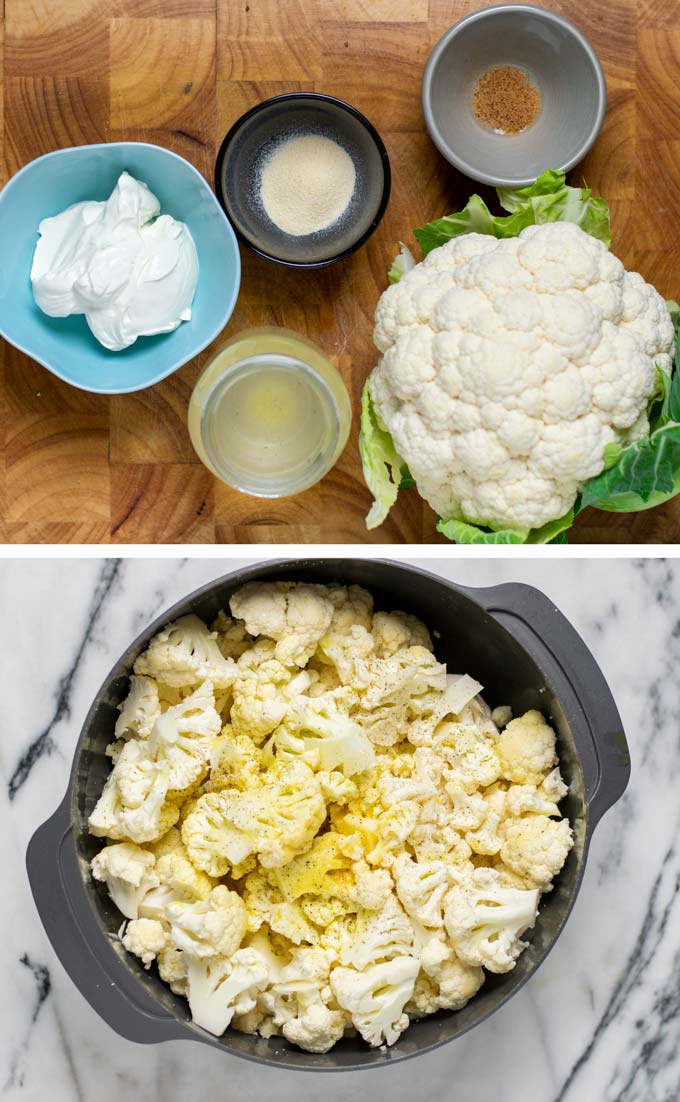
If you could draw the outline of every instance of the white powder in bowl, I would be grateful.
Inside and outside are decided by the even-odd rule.
[[[341,217],[349,204],[355,187],[356,172],[352,158],[338,143],[317,133],[291,137],[281,142],[267,158],[262,168],[260,186],[260,197],[266,213],[279,229],[290,236],[303,236],[325,229]]]

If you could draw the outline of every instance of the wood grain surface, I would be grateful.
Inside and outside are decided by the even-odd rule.
[[[216,148],[231,123],[251,104],[285,90],[319,90],[345,98],[371,117],[385,140],[392,163],[394,192],[384,221],[368,245],[350,260],[319,273],[293,272],[270,265],[244,250],[241,296],[226,335],[256,324],[284,325],[310,336],[340,366],[357,406],[361,387],[376,358],[371,339],[372,315],[399,238],[409,240],[412,227],[461,206],[478,187],[452,169],[431,145],[422,120],[418,87],[427,55],[439,36],[460,16],[483,5],[473,0],[6,0],[0,0],[1,184],[32,158],[62,146],[129,139],[156,142],[186,157],[211,181]],[[320,485],[288,501],[264,502],[231,491],[206,472],[192,451],[185,423],[186,406],[196,377],[225,335],[193,362],[150,391],[108,399],[72,389],[1,341],[0,538],[7,542],[95,542],[104,543],[445,542],[434,532],[434,516],[413,491],[403,494],[384,527],[368,534],[363,521],[371,499],[362,482],[357,449],[357,422],[340,464]],[[680,0],[544,0],[544,5],[574,20],[591,40],[605,65],[610,106],[602,134],[571,182],[586,183],[612,203],[614,251],[667,296],[680,295]],[[578,521],[571,542],[680,542],[680,498],[665,507],[626,517],[588,510]]]

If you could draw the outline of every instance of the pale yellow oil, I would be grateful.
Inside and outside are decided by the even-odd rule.
[[[242,334],[223,349],[202,374],[192,396],[189,412],[189,426],[193,444],[202,459],[218,476],[236,488],[255,495],[275,497],[295,493],[318,480],[337,459],[347,439],[351,417],[349,398],[337,372],[310,342],[284,330],[256,330]]]

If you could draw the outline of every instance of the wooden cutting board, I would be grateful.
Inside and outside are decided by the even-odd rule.
[[[382,133],[392,162],[393,194],[385,219],[369,245],[348,261],[321,272],[291,272],[266,263],[243,249],[243,289],[226,334],[260,324],[284,325],[310,336],[339,365],[355,400],[355,428],[340,464],[320,485],[288,501],[265,502],[230,491],[202,467],[192,450],[184,421],[195,378],[224,338],[163,383],[143,393],[106,398],[71,389],[11,347],[3,346],[1,491],[6,542],[445,542],[435,534],[433,515],[414,492],[402,494],[386,525],[369,535],[363,521],[371,499],[363,484],[357,450],[357,410],[362,383],[377,359],[371,340],[372,315],[399,238],[410,242],[412,227],[463,205],[475,187],[443,161],[429,140],[420,112],[419,85],[427,55],[438,38],[460,16],[483,5],[475,0],[105,0],[4,0],[0,0],[0,35],[4,97],[2,183],[35,156],[68,145],[129,139],[156,142],[188,158],[211,182],[216,148],[232,122],[258,100],[288,90],[320,90],[346,99],[368,115]],[[571,181],[585,182],[611,202],[615,252],[667,296],[680,296],[680,2],[671,0],[547,0],[544,5],[573,19],[592,41],[604,64],[609,88],[609,108],[602,135]],[[577,523],[572,542],[680,541],[680,501],[629,517],[588,511]]]

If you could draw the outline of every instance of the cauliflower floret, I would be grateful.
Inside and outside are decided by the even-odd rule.
[[[345,805],[358,797],[358,788],[355,782],[338,770],[319,770],[316,774],[324,800],[328,803],[334,803],[340,805]]]
[[[256,933],[266,924],[271,931],[286,938],[296,946],[303,943],[316,944],[320,938],[318,932],[308,919],[300,906],[297,902],[286,901],[279,890],[271,884],[261,872],[252,872],[246,876],[243,896],[247,912],[248,930],[252,933]]]
[[[392,612],[378,612],[374,614],[371,632],[373,637],[377,656],[382,659],[390,657],[402,649],[412,646],[420,646],[432,652],[432,643],[429,632],[425,625],[413,615],[398,611]]]
[[[185,958],[182,952],[173,947],[163,949],[158,953],[157,962],[160,977],[169,985],[171,990],[177,995],[186,996],[187,990],[187,975]]]
[[[221,730],[221,720],[214,707],[214,695],[212,683],[208,680],[178,704],[170,707],[156,719],[148,739],[149,753],[156,762],[167,763],[169,790],[180,793],[200,782],[208,771],[212,742]]]
[[[168,936],[166,928],[160,922],[145,918],[138,918],[129,922],[122,940],[125,949],[139,958],[147,970],[156,958],[168,945]]]
[[[231,865],[237,865],[255,852],[264,868],[279,868],[309,846],[326,816],[326,807],[317,782],[311,769],[302,762],[292,762],[284,767],[271,781],[252,791],[241,792],[228,790],[210,793],[199,797],[194,810],[186,817],[182,827],[182,836],[192,863],[212,876],[223,876]]]
[[[224,789],[235,789],[244,790],[257,788],[261,785],[262,752],[247,734],[235,734],[231,726],[227,725],[223,729],[221,735],[212,743],[210,761],[210,774],[203,791],[218,791]]]
[[[158,689],[154,681],[147,677],[133,675],[130,679],[130,687],[128,695],[119,706],[120,714],[116,722],[114,733],[114,739],[128,739],[132,737],[147,738],[150,733],[155,721],[160,714],[160,706]]]
[[[140,902],[148,891],[159,884],[158,877],[154,871],[155,861],[154,855],[136,845],[128,843],[120,843],[103,848],[91,861],[92,876],[97,880],[106,882],[108,893],[115,904],[125,917],[132,920],[137,919]]]
[[[538,814],[559,817],[560,813],[557,804],[552,800],[546,798],[542,790],[534,785],[510,785],[507,791],[506,804],[507,816],[513,818],[518,818],[526,814]]]
[[[187,954],[187,995],[194,1023],[216,1036],[221,1036],[230,1024],[234,1014],[244,1015],[255,1008],[257,994],[266,984],[268,979],[267,968],[263,959],[255,950],[246,948],[236,951],[229,960],[222,956],[198,957]]]
[[[236,661],[244,653],[253,646],[254,640],[247,632],[244,624],[240,621],[234,620],[220,609],[210,629],[216,636],[219,649],[225,659],[232,659]]]
[[[150,759],[146,742],[131,740],[125,744],[88,821],[90,833],[98,837],[108,837],[114,840],[127,840],[139,843],[149,842],[161,837],[179,819],[179,808],[171,802],[167,802],[169,783],[168,763],[156,762]]]
[[[414,1016],[434,1013],[440,1009],[453,1010],[461,1009],[477,993],[486,978],[481,966],[467,964],[460,960],[441,936],[428,939],[421,952],[421,971],[417,980],[413,996],[406,1008],[408,1012]]]
[[[464,832],[477,829],[481,826],[487,814],[488,809],[484,798],[477,792],[468,792],[454,772],[452,777],[445,785],[445,790],[452,802],[452,810],[449,815],[449,821],[453,827]]]
[[[406,734],[408,741],[418,747],[424,749],[432,746],[435,733],[441,722],[448,716],[463,717],[473,704],[482,688],[481,684],[467,675],[454,675],[446,674],[446,686],[443,692],[434,692],[412,701],[411,708],[416,718],[409,724]],[[485,729],[479,731],[480,735],[486,733]]]
[[[337,919],[351,913],[357,907],[336,897],[325,897],[310,894],[301,898],[299,905],[306,918],[312,923],[323,931]]]
[[[181,849],[161,856],[156,863],[156,873],[161,883],[166,885],[181,899],[189,901],[207,900],[214,886],[214,882],[203,872],[194,867],[188,857],[186,851],[182,845]]]
[[[231,891],[224,885],[219,885],[212,889],[209,898],[194,903],[180,902],[172,903],[167,909],[167,918],[170,923],[172,941],[175,947],[197,957],[205,957],[215,955],[232,956],[241,944],[247,929],[247,915],[245,903],[238,893]]]
[[[503,776],[508,780],[521,785],[539,785],[558,762],[555,746],[555,733],[538,710],[531,710],[511,721],[499,736],[498,743],[498,755]]]
[[[440,725],[435,737],[434,746],[451,768],[454,775],[453,779],[469,793],[473,793],[477,788],[493,784],[500,776],[502,767],[497,748],[481,735],[474,727],[461,723],[446,721]]]
[[[263,635],[276,641],[275,655],[283,664],[304,667],[313,654],[319,641],[330,625],[334,609],[326,588],[315,584],[255,581],[247,583],[230,598],[230,608],[233,616],[244,621],[247,631],[254,636]]]
[[[563,780],[561,776],[559,766],[546,776],[539,788],[539,795],[543,799],[557,805],[568,795],[568,787]]]
[[[356,716],[373,743],[380,746],[390,746],[407,737],[412,708],[418,704],[418,699],[433,690],[444,691],[447,686],[445,666],[439,663],[431,652],[422,646],[410,646],[385,659],[374,658],[367,663],[370,678],[361,695]]]
[[[329,587],[328,595],[334,607],[333,617],[327,631],[319,641],[318,648],[313,663],[323,670],[332,671],[340,684],[361,687],[369,680],[365,660],[374,653],[374,641],[371,633],[373,601],[371,595],[356,585],[349,587]],[[331,664],[324,667],[324,663]]]
[[[331,692],[312,698],[300,697],[290,704],[285,725],[275,733],[273,740],[278,755],[284,758],[301,758],[312,767],[327,771],[339,769],[349,777],[372,767],[375,761],[375,751],[358,722],[351,718],[343,708],[343,697]]]
[[[465,835],[465,840],[474,853],[481,855],[494,855],[499,852],[504,841],[499,831],[501,824],[501,818],[498,814],[490,813],[485,818],[483,825],[474,831],[468,831]]]
[[[408,1017],[404,1012],[404,1007],[412,995],[419,968],[418,960],[410,956],[400,956],[390,960],[370,965],[360,972],[352,968],[335,967],[330,974],[330,985],[340,1007],[349,1012],[353,1024],[364,1039],[373,1047],[378,1047],[382,1044],[393,1045],[408,1025]]]
[[[147,649],[137,659],[134,666],[135,673],[149,676],[169,686],[181,688],[198,685],[209,679],[216,690],[229,689],[234,680],[237,669],[233,660],[224,658],[218,646],[216,633],[209,632],[204,622],[191,613],[171,623],[152,639]]]
[[[332,1010],[321,1002],[317,1002],[304,1010],[299,1017],[290,1020],[282,1025],[282,1033],[288,1041],[309,1052],[322,1053],[328,1052],[343,1035],[348,1019],[342,1011]]]
[[[380,911],[359,911],[353,930],[353,940],[341,949],[339,957],[341,965],[350,965],[360,971],[375,962],[409,954],[413,943],[413,928],[406,914],[394,895],[390,895]]]
[[[441,927],[443,923],[443,901],[450,884],[448,868],[444,861],[415,862],[406,854],[402,854],[395,861],[392,870],[395,881],[397,894],[408,915],[427,927]]]
[[[290,960],[281,967],[270,971],[270,986],[260,1001],[267,1011],[272,1014],[275,1024],[279,1025],[298,1016],[300,1012],[322,1000],[322,993],[327,985],[332,958],[323,948],[306,946],[293,951]]]
[[[573,834],[567,819],[557,821],[541,814],[535,814],[519,819],[507,819],[504,825],[504,841],[499,853],[504,864],[528,883],[544,891],[548,890],[554,877],[561,869],[573,844]]]
[[[360,860],[353,863],[352,868],[354,879],[353,901],[361,908],[368,911],[380,909],[386,902],[392,890],[392,882],[390,874],[386,869],[380,869],[370,868],[366,861]]]
[[[238,659],[237,674],[233,689],[233,700],[230,713],[230,721],[235,733],[249,735],[258,744],[283,721],[289,706],[290,698],[289,689],[294,678],[294,669],[284,664],[276,656],[276,645],[270,639],[261,639]],[[298,672],[295,691],[304,692],[311,682],[311,677],[305,672]]]
[[[498,871],[487,868],[477,868],[469,880],[451,888],[445,900],[445,926],[456,955],[465,963],[484,967],[493,972],[504,973],[515,967],[517,958],[526,945],[519,939],[523,932],[533,926],[536,918],[540,892],[536,890],[519,890],[503,886]]]

